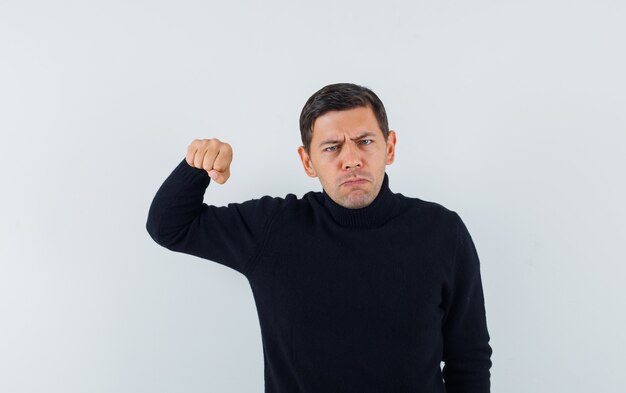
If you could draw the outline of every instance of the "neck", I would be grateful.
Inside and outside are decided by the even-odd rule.
[[[385,172],[383,181],[380,189],[374,200],[368,205],[362,208],[352,209],[341,206],[337,203],[323,190],[323,194],[324,204],[336,222],[343,226],[350,227],[375,227],[380,225],[386,221],[391,215],[398,201],[394,194],[389,187],[389,181],[387,173]]]

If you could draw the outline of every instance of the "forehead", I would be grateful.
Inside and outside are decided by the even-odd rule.
[[[373,111],[368,105],[364,107],[358,107],[345,110],[333,110],[325,113],[315,119],[312,128],[313,134],[311,139],[318,139],[327,136],[346,132],[352,134],[368,131],[377,131],[382,133],[379,126]]]

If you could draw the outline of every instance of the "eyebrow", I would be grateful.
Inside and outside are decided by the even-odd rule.
[[[357,140],[361,139],[365,137],[369,137],[376,136],[376,134],[368,131],[361,134],[354,138],[351,138],[351,140]],[[325,140],[319,144],[320,147],[327,144],[334,144],[340,142],[337,140]]]

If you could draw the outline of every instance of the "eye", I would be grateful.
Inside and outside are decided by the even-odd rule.
[[[364,139],[362,140],[360,141],[362,142],[364,142],[367,141],[371,143],[365,143],[363,144],[368,145],[372,143],[373,141],[370,139]]]
[[[330,151],[328,152],[336,150],[337,146],[331,146],[329,147],[328,147],[322,150],[326,151]],[[328,150],[331,149],[333,150]]]

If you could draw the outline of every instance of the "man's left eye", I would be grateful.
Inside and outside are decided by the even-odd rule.
[[[371,142],[369,143],[363,143],[366,144],[370,144],[372,141],[373,140],[367,139],[363,139],[365,140],[361,140],[361,142],[365,142],[366,141]]]

